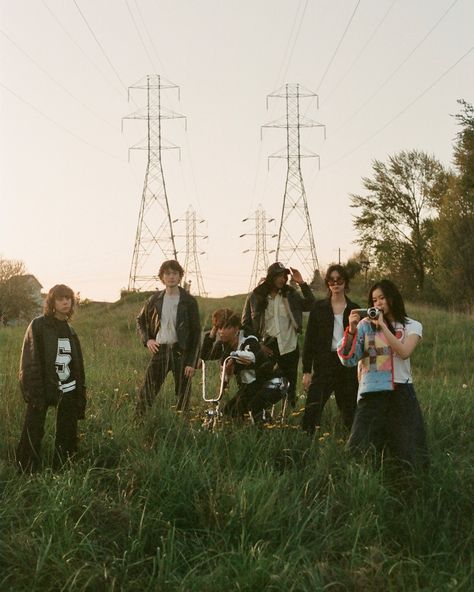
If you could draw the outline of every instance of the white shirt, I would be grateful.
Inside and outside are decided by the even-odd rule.
[[[176,324],[178,303],[180,298],[180,294],[170,295],[165,292],[164,297],[159,329],[156,338],[157,343],[162,344],[173,344],[177,342]]]
[[[336,352],[338,344],[342,339],[344,335],[343,317],[344,313],[343,312],[338,314],[334,314],[333,336],[332,339],[331,351]]]
[[[267,307],[265,311],[265,334],[277,339],[280,355],[292,352],[297,348],[297,334],[287,310],[284,300],[281,294],[276,294],[275,297],[268,296],[268,300]]]
[[[404,360],[393,351],[394,381],[396,383],[412,383],[410,358]],[[409,335],[414,334],[422,338],[422,324],[415,320],[408,318],[404,327],[401,323],[396,323],[392,325],[395,331],[395,335],[403,344]]]

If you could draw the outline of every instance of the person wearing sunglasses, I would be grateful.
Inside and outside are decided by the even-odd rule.
[[[349,324],[349,316],[352,310],[359,308],[358,304],[350,300],[347,295],[349,288],[349,276],[343,265],[333,264],[326,270],[325,283],[328,291],[326,298],[315,303],[310,313],[306,330],[302,356],[303,372],[303,386],[307,396],[302,423],[302,427],[308,434],[313,435],[317,426],[321,426],[323,408],[333,392],[345,426],[350,431],[356,409],[358,384],[356,368],[343,367],[338,357],[337,346]]]

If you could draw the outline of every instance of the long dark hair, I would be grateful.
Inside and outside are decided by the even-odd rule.
[[[368,299],[368,307],[373,307],[373,292],[377,289],[381,290],[388,303],[392,319],[400,323],[401,323],[404,327],[407,321],[407,316],[402,295],[394,283],[387,279],[383,279],[372,286],[369,292]]]
[[[53,286],[49,291],[45,299],[44,303],[43,310],[45,316],[54,316],[55,312],[55,300],[64,297],[69,297],[71,300],[71,309],[67,317],[68,319],[72,317],[74,311],[75,299],[73,290],[69,287],[63,284]]]

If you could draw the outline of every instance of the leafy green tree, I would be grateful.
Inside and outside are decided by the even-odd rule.
[[[19,261],[4,259],[0,257],[0,316],[2,320],[11,319],[17,319],[21,317],[29,318],[37,309],[38,305],[31,290],[31,286],[28,281],[29,276],[25,275],[25,267],[23,262]]]
[[[472,313],[474,309],[474,109],[472,105],[460,99],[462,111],[455,116],[461,127],[454,146],[454,159],[457,175],[453,177],[439,207],[439,216],[435,228],[435,236],[437,264],[436,276],[440,291],[446,302],[458,309],[466,310]]]
[[[359,233],[358,242],[369,258],[372,270],[376,269],[379,275],[388,274],[392,277],[409,293],[423,292],[427,275],[433,268],[433,221],[436,216],[437,208],[447,187],[449,175],[440,162],[423,151],[413,150],[401,152],[389,158],[387,163],[376,160],[373,163],[373,176],[363,178],[363,185],[367,192],[366,196],[351,194],[352,203],[351,207],[359,209],[354,224]]]

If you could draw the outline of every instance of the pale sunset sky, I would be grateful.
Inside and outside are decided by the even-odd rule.
[[[146,137],[145,122],[126,121],[121,132],[121,119],[146,103],[145,93],[134,93],[134,102],[127,102],[127,88],[148,74],[158,73],[180,86],[180,102],[175,93],[164,94],[164,105],[187,116],[187,131],[181,121],[164,122],[163,137],[181,147],[181,161],[174,150],[164,154],[163,163],[172,219],[183,218],[190,205],[205,222],[198,230],[209,238],[199,241],[200,265],[206,290],[211,297],[247,292],[253,261],[254,236],[238,237],[255,232],[251,222],[242,223],[261,204],[270,218],[280,216],[286,175],[285,160],[273,161],[268,172],[267,157],[286,145],[285,130],[266,130],[261,141],[261,126],[284,115],[285,102],[273,100],[266,110],[266,97],[285,83],[299,83],[319,95],[319,110],[311,99],[302,103],[304,115],[326,125],[326,141],[319,129],[302,130],[303,147],[320,155],[320,170],[315,158],[303,161],[303,174],[317,254],[322,269],[337,260],[339,248],[343,262],[357,250],[349,194],[362,192],[361,177],[370,176],[373,159],[383,160],[401,150],[422,149],[450,167],[457,126],[452,115],[458,112],[457,98],[474,103],[474,1],[465,0],[0,0],[0,179],[1,185],[0,256],[25,262],[27,271],[36,276],[46,290],[56,283],[67,283],[85,299],[115,301],[128,282],[146,163],[144,152],[132,151],[128,162],[128,148]],[[179,260],[184,261],[184,238],[178,238]],[[175,226],[176,235],[185,234],[183,221]],[[163,259],[156,250],[156,270]]]

